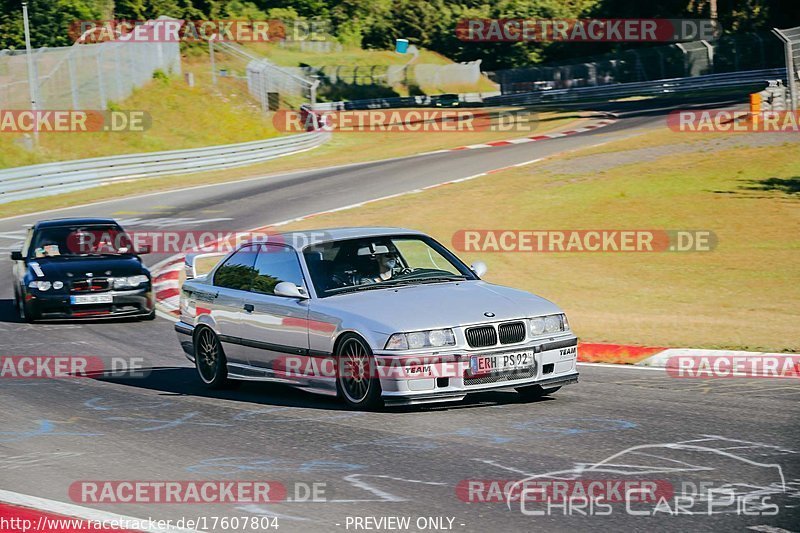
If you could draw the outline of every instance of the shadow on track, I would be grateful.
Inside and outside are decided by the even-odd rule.
[[[346,406],[336,398],[303,391],[284,384],[264,382],[239,381],[234,388],[223,390],[210,390],[201,383],[196,371],[193,367],[163,367],[144,370],[143,375],[128,377],[124,376],[106,377],[96,379],[124,386],[159,391],[166,396],[192,396],[280,407],[292,407],[339,411],[349,410]],[[456,409],[473,408],[510,404],[545,403],[556,398],[526,399],[512,390],[475,393],[458,402],[412,406],[397,406],[382,408],[383,412],[407,413],[412,412],[436,412]]]
[[[23,322],[19,317],[18,313],[15,307],[14,300],[12,299],[0,299],[0,322],[19,323]]]

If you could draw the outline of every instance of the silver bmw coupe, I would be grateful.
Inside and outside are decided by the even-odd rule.
[[[564,385],[577,382],[577,341],[561,308],[534,294],[482,281],[487,266],[479,261],[469,267],[433,238],[417,231],[395,228],[340,228],[277,234],[241,245],[203,276],[195,275],[197,255],[186,256],[187,278],[181,292],[181,319],[174,325],[186,356],[194,362],[201,381],[214,389],[246,380],[286,383],[312,392],[338,396],[351,408],[364,409],[385,405],[462,400],[468,393],[510,388],[530,397],[546,396]]]

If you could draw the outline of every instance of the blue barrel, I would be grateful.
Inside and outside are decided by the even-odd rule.
[[[402,54],[408,53],[407,52],[409,44],[409,40],[407,39],[396,39],[396,52]]]

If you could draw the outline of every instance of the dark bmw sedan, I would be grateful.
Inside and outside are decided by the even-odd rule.
[[[137,316],[148,320],[155,318],[155,304],[150,273],[138,256],[150,250],[146,249],[135,250],[130,239],[119,224],[112,219],[96,218],[41,220],[28,231],[22,250],[12,252],[15,305],[21,318],[29,322],[42,319],[68,319]]]

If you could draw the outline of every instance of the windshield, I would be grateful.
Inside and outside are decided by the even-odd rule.
[[[365,238],[328,242],[305,249],[304,256],[314,287],[319,298],[346,292],[394,287],[404,285],[476,279],[469,269],[450,252],[430,238],[413,236],[393,236],[387,237]]]
[[[91,225],[89,226],[63,226],[42,228],[36,231],[32,241],[29,254],[30,258],[66,257],[104,255],[129,255],[134,253],[131,240],[118,225]]]

